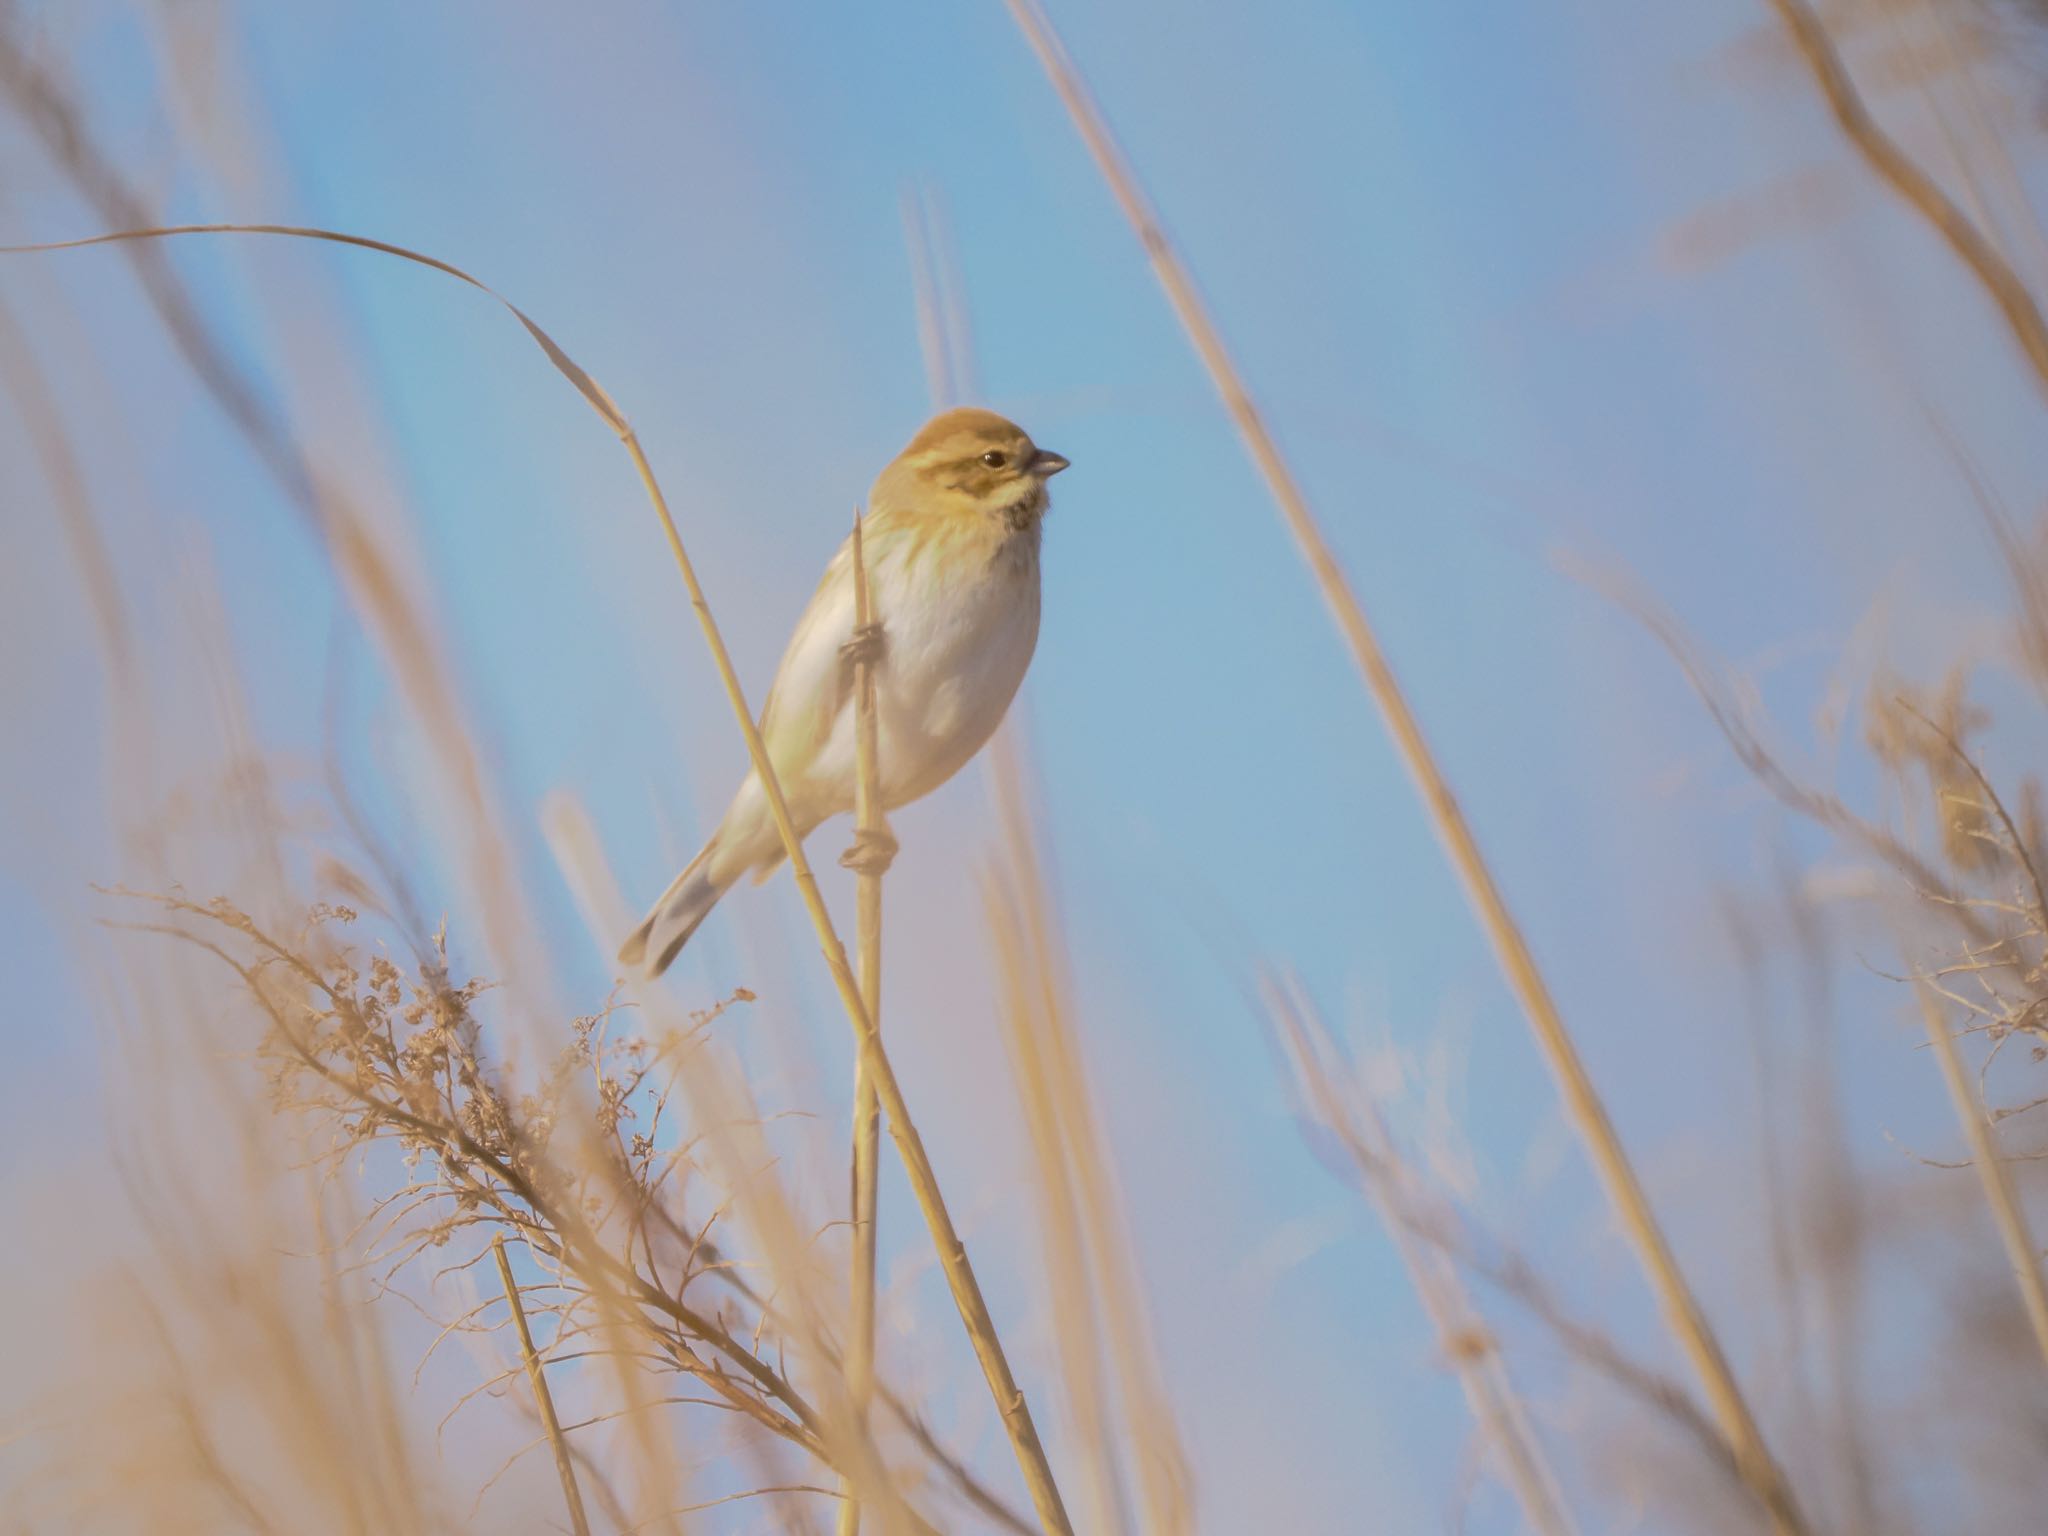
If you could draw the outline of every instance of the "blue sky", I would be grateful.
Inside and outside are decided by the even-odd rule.
[[[864,486],[927,411],[898,200],[913,181],[934,189],[958,253],[983,396],[1071,459],[1048,534],[1044,633],[1024,699],[1097,1081],[1171,1380],[1182,1398],[1209,1530],[1252,1530],[1276,1468],[1300,1468],[1298,1528],[1433,1529],[1462,1475],[1464,1413],[1382,1236],[1304,1147],[1242,983],[1265,956],[1418,1053],[1450,1040],[1481,1203],[1653,1354],[1647,1303],[1559,1126],[1550,1088],[1297,556],[1060,107],[999,4],[420,6],[222,9],[228,71],[168,138],[146,31],[111,6],[47,22],[92,83],[111,140],[175,217],[311,222],[412,245],[467,267],[539,317],[630,413],[669,492],[753,697]],[[1726,892],[1769,887],[1775,841],[1813,849],[1761,803],[1655,645],[1558,557],[1627,569],[1761,686],[1799,740],[1861,618],[1881,599],[1878,646],[1906,666],[1941,667],[2001,597],[1993,556],[1927,415],[1951,425],[2014,507],[2037,504],[2048,468],[2038,402],[1974,293],[1863,179],[1783,62],[1757,61],[1763,6],[1274,3],[1207,7],[1126,0],[1055,11],[1215,307],[1377,624],[1706,1294],[1749,1366],[1767,1342],[1742,1314],[1757,1236],[1741,992],[1715,913]],[[658,536],[619,448],[501,311],[433,276],[353,252],[250,245],[178,251],[179,268],[225,302],[251,358],[296,345],[297,413],[417,550],[508,816],[528,831],[551,789],[583,799],[636,903],[686,857],[740,772],[742,752]],[[103,360],[52,364],[74,409],[104,389],[136,431],[95,487],[122,510],[128,588],[166,626],[195,561],[226,595],[262,741],[301,763],[317,759],[337,602],[311,547],[170,358],[115,255],[91,253],[0,268],[0,294],[48,353],[75,327]],[[1026,1339],[1025,1193],[970,880],[989,835],[979,767],[898,820],[890,1024],[909,1092]],[[50,817],[0,837],[0,954],[18,975],[27,1103],[92,1050],[61,943],[85,940],[78,856],[109,853],[75,770],[104,751],[90,646],[58,541],[12,473],[26,517],[7,577],[10,714],[29,726],[0,751],[0,788]],[[788,882],[734,896],[676,972],[686,1000],[747,983],[801,1045],[787,1083],[836,1104],[847,1050]],[[1898,1028],[1895,998],[1850,966],[1846,1083],[1857,1150],[1881,1164],[1888,1132],[1946,1146],[1945,1106]],[[1685,268],[1685,230],[1797,174],[1830,190],[1825,214]],[[390,690],[355,645],[352,753],[372,776],[404,773]],[[0,208],[6,239],[61,239],[96,227],[44,174],[27,172]],[[578,934],[573,908],[531,835],[526,886],[549,930]],[[1215,1319],[1248,1304],[1272,1326],[1253,1357],[1214,1350]],[[571,939],[557,985],[584,1007],[609,983],[599,955]],[[240,175],[193,170],[213,131],[247,155]],[[890,1247],[909,1264],[919,1241],[898,1188]],[[1467,1529],[1512,1530],[1505,1501],[1486,1493]]]

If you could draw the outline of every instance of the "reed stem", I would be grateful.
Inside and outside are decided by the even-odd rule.
[[[856,1056],[851,1165],[852,1250],[849,1295],[851,1318],[845,1369],[849,1400],[859,1434],[864,1432],[874,1384],[880,1102],[864,1052]],[[866,660],[856,663],[854,696],[856,739],[856,852],[847,856],[857,876],[857,941],[862,1001],[872,1026],[879,1032],[881,1011],[882,883],[887,864],[887,830],[880,796],[874,665]],[[866,634],[874,622],[864,553],[862,512],[856,508],[851,539],[857,629]],[[839,1536],[857,1536],[862,1511],[850,1488],[836,1520]]]
[[[1926,982],[1916,979],[1915,988],[1927,1035],[1971,1149],[1972,1161],[2017,1280],[2034,1339],[2048,1363],[2048,1286],[2044,1286],[2040,1257],[1990,1122],[1965,1067],[1936,996]]]
[[[1987,235],[1876,120],[1864,100],[1825,25],[1807,0],[1770,0],[1836,122],[1870,169],[1949,246],[1994,304],[2035,375],[2037,385],[2048,394],[2048,319],[2026,284]]]
[[[1668,1326],[1700,1379],[1744,1480],[1763,1504],[1780,1536],[1794,1536],[1806,1529],[1788,1484],[1773,1459],[1700,1305],[1689,1287],[1533,956],[1324,533],[1224,344],[1210,313],[1085,82],[1038,0],[1005,0],[1150,260],[1155,275],[1230,414],[1311,572],[1420,795],[1431,823],[1551,1068],[1569,1113],[1645,1271]]]
[[[553,1455],[575,1536],[590,1536],[588,1522],[567,1441],[560,1426],[544,1371],[534,1344],[502,1235],[492,1237],[493,1253],[518,1336],[526,1372]]]
[[[1005,1009],[1020,1096],[1039,1159],[1048,1267],[1059,1316],[1064,1379],[1081,1441],[1094,1440],[1107,1466],[1096,1481],[1120,1488],[1119,1461],[1136,1469],[1137,1518],[1099,1508],[1092,1525],[1106,1536],[1132,1527],[1148,1536],[1185,1536],[1196,1528],[1192,1476],[1173,1403],[1153,1348],[1110,1155],[1093,1101],[1077,1026],[1072,974],[1026,786],[1024,731],[1013,721],[990,747],[990,774],[1004,854],[986,870],[993,942],[1003,971],[1009,1006]],[[1117,1390],[1112,1394],[1093,1355],[1098,1332]],[[1093,1430],[1089,1413],[1106,1427],[1120,1405],[1123,1426]],[[1078,1277],[1064,1284],[1057,1278],[1063,1268]],[[1091,1411],[1082,1400],[1091,1394],[1101,1405]]]

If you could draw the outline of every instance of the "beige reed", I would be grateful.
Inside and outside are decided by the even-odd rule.
[[[492,1251],[517,1334],[523,1363],[552,1452],[575,1536],[589,1536],[589,1525],[569,1448],[560,1424],[541,1361],[538,1356],[502,1235],[493,1236]]]
[[[856,1058],[851,1169],[852,1244],[849,1294],[850,1328],[845,1357],[845,1372],[851,1408],[863,1429],[874,1389],[880,1103],[864,1052]],[[856,775],[856,844],[843,861],[856,870],[856,919],[862,1000],[871,1026],[879,1032],[881,1012],[882,882],[891,855],[878,786],[879,780],[875,677],[872,662],[861,659],[855,667]],[[873,621],[864,555],[862,513],[856,509],[851,540],[857,625],[864,632]],[[849,1490],[838,1516],[839,1536],[855,1536],[860,1526],[860,1506]]]
[[[1704,1311],[1689,1286],[1549,989],[1376,637],[1287,461],[1281,453],[1183,263],[1085,82],[1038,0],[1005,0],[1149,258],[1151,266],[1233,420],[1313,575],[1412,778],[1439,839],[1558,1082],[1566,1107],[1645,1271],[1670,1330],[1701,1381],[1742,1475],[1783,1536],[1806,1530],[1789,1485],[1771,1454]]]
[[[2034,372],[2039,387],[2048,394],[2048,320],[2025,283],[1986,234],[1876,120],[1865,103],[1826,26],[1806,0],[1770,0],[1839,127],[1874,173],[1939,235],[1987,293]]]
[[[1915,976],[1914,987],[1925,1030],[1971,1150],[1971,1159],[2017,1281],[2034,1340],[2048,1363],[2048,1287],[2044,1287],[2039,1248],[2033,1238],[1989,1116],[1957,1048],[1938,997],[1924,978]]]

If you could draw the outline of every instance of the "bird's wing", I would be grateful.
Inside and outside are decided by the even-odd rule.
[[[762,714],[761,732],[779,776],[801,774],[831,735],[832,727],[851,694],[851,669],[844,662],[839,650],[851,638],[856,616],[850,538],[836,554],[797,625],[779,665]]]

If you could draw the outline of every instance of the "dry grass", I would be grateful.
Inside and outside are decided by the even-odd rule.
[[[1992,301],[2044,393],[2048,395],[2048,323],[2040,303],[1988,233],[1962,209],[1900,144],[1878,124],[1857,88],[1828,29],[1806,0],[1772,0],[1773,6],[1793,40],[1831,114],[1868,165],[1902,201],[1935,230]]]
[[[187,371],[308,531],[424,744],[433,787],[402,792],[460,853],[454,931],[479,936],[477,961],[424,918],[414,870],[377,838],[339,766],[311,791],[256,738],[222,615],[199,627],[204,716],[181,722],[148,702],[178,670],[124,596],[121,554],[85,471],[109,434],[67,418],[10,309],[0,307],[0,387],[23,419],[116,696],[127,888],[103,892],[112,1067],[102,1091],[119,1185],[80,1202],[40,1295],[18,1309],[51,1330],[49,1389],[0,1434],[0,1530],[99,1532],[777,1531],[1190,1533],[1204,1529],[1203,1444],[1149,1299],[1174,1278],[1146,1272],[1116,1169],[1132,1100],[1090,1049],[1114,1014],[1077,979],[1045,834],[1013,731],[992,754],[993,829],[979,863],[990,977],[1025,1153],[1005,1187],[1031,1214],[948,1205],[880,1028],[885,849],[870,668],[857,672],[856,966],[849,962],[676,519],[626,411],[533,319],[455,265],[368,236],[279,224],[158,224],[49,55],[0,28],[0,90],[108,232],[5,254],[118,244]],[[1131,168],[1037,0],[1010,0],[1251,452],[1418,790],[1696,1384],[1584,1299],[1589,1277],[1531,1257],[1443,1179],[1277,957],[1258,956],[1283,1088],[1329,1169],[1373,1207],[1476,1426],[1472,1479],[1499,1485],[1526,1529],[1868,1532],[2026,1529],[2044,1493],[2048,1301],[2036,1231],[2048,1037],[2048,836],[2041,788],[1996,730],[2048,699],[2048,558],[1960,462],[2010,573],[2014,613],[2003,663],[2034,695],[1991,718],[1970,655],[1941,658],[1936,687],[1873,672],[1861,714],[1868,801],[1792,764],[1744,679],[1714,664],[1656,602],[1622,596],[1670,648],[1754,781],[1858,869],[1851,902],[1796,882],[1741,961],[1837,969],[1817,935],[1843,906],[1877,914],[1902,1015],[1917,1017],[1968,1156],[1874,1175],[1843,1151],[1826,1044],[1790,1073],[1768,1001],[1757,1038],[1767,1188],[1730,1246],[1772,1238],[1723,1346],[1663,1233],[1698,1213],[1652,1206],[1563,1015],[1308,500]],[[439,634],[446,617],[372,494],[315,450],[160,248],[202,234],[324,242],[428,267],[500,302],[622,443],[658,520],[742,740],[769,794],[799,893],[854,1042],[851,1169],[815,1199],[793,1123],[845,1115],[745,1066],[752,991],[690,1011],[659,989],[558,1006],[549,958],[567,950],[518,878],[491,763]],[[1802,2],[1773,0],[1818,95],[1880,182],[1941,236],[2048,388],[2048,335],[2027,276],[2024,182],[1985,116],[1944,134],[1956,191],[1878,122],[1826,24]],[[877,1344],[890,1304],[878,1240],[883,1118],[989,1396],[922,1374],[919,1349]],[[975,394],[962,297],[931,193],[906,196],[923,346],[936,397]],[[589,819],[564,795],[545,830],[603,954],[624,909]],[[1882,1293],[1922,1265],[1938,1305],[1913,1382],[1897,1382]],[[1945,12],[1899,79],[1973,67]],[[1200,1346],[1225,1355],[1273,1346],[1254,1319],[1215,1317]],[[963,1235],[1005,1269],[1006,1346]],[[1903,1493],[1937,1484],[1943,1525],[1915,1525]],[[890,931],[899,968],[935,958],[900,917]],[[1716,1165],[1732,1189],[1749,1150],[1732,1131]],[[1325,1469],[1270,1467],[1273,1501]],[[1404,1382],[1365,1381],[1359,1396],[1398,1403]],[[1043,1438],[1019,1383],[1055,1406]],[[980,1445],[969,1396],[1003,1435]]]

